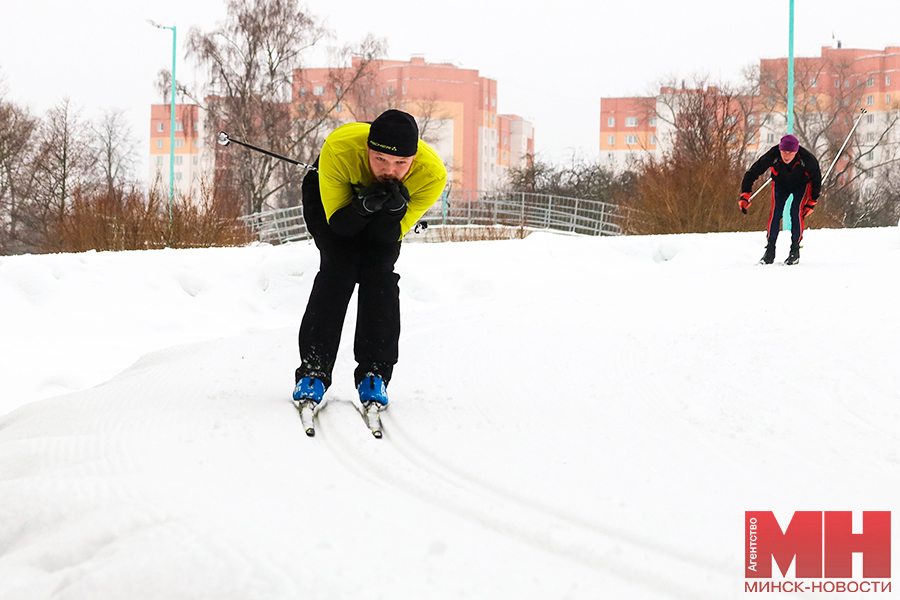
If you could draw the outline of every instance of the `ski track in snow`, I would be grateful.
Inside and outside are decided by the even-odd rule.
[[[331,416],[326,407],[324,440],[341,463],[355,474],[374,483],[388,482],[397,490],[459,515],[481,526],[557,556],[565,556],[592,569],[629,581],[639,588],[646,588],[665,597],[690,598],[716,598],[708,589],[710,580],[727,576],[727,565],[687,559],[677,548],[668,548],[626,532],[604,527],[555,507],[541,504],[501,488],[442,460],[438,454],[408,434],[389,410],[383,415],[386,443],[353,453],[347,450],[358,433],[347,427],[335,427],[339,418],[346,418],[346,414]],[[697,586],[685,586],[678,581],[684,578],[703,583]],[[647,564],[649,554],[653,569],[639,569],[636,565]],[[662,571],[680,575],[668,577],[659,573],[663,562]]]

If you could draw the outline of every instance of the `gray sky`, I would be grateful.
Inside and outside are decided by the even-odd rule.
[[[556,162],[574,155],[589,157],[598,155],[599,97],[655,94],[660,81],[669,77],[689,79],[699,74],[736,83],[743,69],[765,58],[787,56],[789,0],[700,0],[681,2],[650,0],[644,2],[576,0],[510,2],[465,0],[442,3],[407,0],[314,0],[305,5],[334,32],[334,46],[360,40],[368,33],[388,39],[388,59],[407,60],[416,53],[433,62],[447,60],[498,81],[499,111],[521,115],[535,124],[537,153]],[[159,69],[171,67],[171,31],[152,28],[146,18],[178,27],[178,79],[191,82],[192,67],[184,58],[182,43],[192,25],[208,31],[225,18],[224,0],[87,0],[25,0],[7,3],[0,19],[0,75],[11,99],[40,114],[67,96],[84,118],[93,118],[110,108],[125,110],[139,142],[143,161],[149,146],[149,104],[162,102],[153,85]],[[839,38],[844,47],[879,49],[900,43],[900,0],[871,0],[861,3],[827,0],[795,0],[795,56],[819,56],[820,48]]]

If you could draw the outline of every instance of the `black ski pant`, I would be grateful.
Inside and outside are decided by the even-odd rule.
[[[393,271],[400,252],[401,242],[379,243],[367,239],[364,232],[351,237],[338,236],[327,223],[319,189],[318,172],[310,171],[303,180],[302,189],[304,219],[320,253],[320,263],[299,332],[301,363],[295,374],[296,382],[306,376],[319,378],[326,387],[330,386],[346,312],[354,289],[358,285],[358,306],[354,345],[354,353],[357,364],[354,374],[356,387],[369,373],[379,376],[387,385],[398,358],[398,343],[400,331],[399,276]]]
[[[801,213],[802,204],[810,197],[811,184],[807,184],[799,187],[786,187],[773,182],[772,193],[772,212],[770,216],[767,232],[767,238],[768,244],[774,247],[780,230],[783,212],[788,198],[793,194],[793,198],[790,211],[791,221],[791,235],[792,247],[798,247],[803,233],[803,221]]]

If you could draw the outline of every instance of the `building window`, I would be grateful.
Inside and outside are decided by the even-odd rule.
[[[625,141],[626,145],[636,145],[638,142],[638,136],[636,135],[626,135]]]
[[[198,165],[198,161],[199,157],[195,155],[192,160],[193,165]]]
[[[174,175],[175,175],[174,179],[178,181],[181,181],[182,179],[182,173],[180,172],[175,172]]]
[[[890,86],[891,84],[891,78],[889,75],[885,77],[885,84],[886,86]]]
[[[183,131],[183,123],[179,121],[176,121],[175,124],[175,131],[178,132]]]
[[[869,106],[875,105],[874,104],[874,95],[868,95],[866,99],[866,105]]]
[[[303,97],[305,97],[306,93],[306,88],[304,87],[299,87],[298,90],[298,96]]]
[[[388,86],[388,95],[391,96],[393,95],[393,86]]]
[[[810,80],[810,87],[817,87],[817,77],[811,77]]]
[[[751,126],[756,124],[756,116],[754,115],[749,115],[747,120],[747,124]]]
[[[184,140],[181,138],[175,140],[175,147],[178,148],[182,148]]]
[[[314,96],[320,96],[324,95],[325,91],[325,90],[324,86],[314,86],[313,91]]]
[[[163,163],[163,157],[161,156],[157,156],[156,159],[156,164],[158,165],[162,165]]]
[[[176,156],[175,159],[175,163],[176,165],[180,165],[183,164],[183,156]]]
[[[608,145],[611,146],[615,146],[615,136],[613,135],[609,135],[607,139]]]
[[[402,93],[405,94],[407,93],[407,87],[408,86],[404,85],[402,87]]]
[[[157,132],[164,132],[164,123],[160,122],[157,125]]]
[[[892,104],[891,103],[891,96],[890,94],[886,94],[885,99],[885,103],[888,105]]]
[[[732,126],[736,124],[737,119],[735,115],[727,115],[724,120],[725,124],[729,126]]]
[[[869,77],[866,82],[866,86],[869,87],[873,87],[874,85],[874,79],[873,77]]]
[[[649,120],[649,126],[654,127],[656,127],[657,123],[657,118],[655,117],[651,117]]]
[[[615,127],[615,117],[609,117],[608,120],[608,127]]]
[[[834,85],[835,88],[839,88],[840,86],[840,82],[839,80],[835,80]]]
[[[160,139],[158,139],[157,142],[157,149],[161,149],[164,148],[164,140]]]
[[[872,114],[868,114],[866,115],[867,123],[871,124],[874,123],[874,115]]]
[[[651,134],[649,137],[649,141],[650,145],[656,145],[657,143],[657,139],[655,135]]]
[[[614,154],[611,152],[610,152],[607,157],[607,160],[610,162],[614,162],[615,158]]]
[[[628,127],[635,127],[638,125],[638,121],[637,117],[626,117],[625,120],[625,126]]]
[[[768,133],[767,136],[767,143],[774,143],[775,141],[775,134],[773,133]]]

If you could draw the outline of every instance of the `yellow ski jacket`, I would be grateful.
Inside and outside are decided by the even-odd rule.
[[[329,221],[336,211],[350,204],[356,192],[376,181],[368,160],[368,149],[367,142],[370,125],[366,123],[348,123],[334,130],[326,139],[319,158],[319,186],[326,217]],[[439,198],[446,185],[447,173],[442,161],[433,148],[420,139],[417,152],[409,171],[402,181],[409,191],[410,201],[406,213],[401,222],[401,239],[415,224],[432,204]]]

